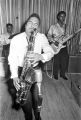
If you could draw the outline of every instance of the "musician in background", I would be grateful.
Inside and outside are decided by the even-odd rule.
[[[33,56],[33,63],[32,61],[33,68],[35,72],[35,79],[36,81],[32,86],[28,95],[28,98],[25,104],[21,106],[23,111],[25,115],[25,120],[33,120],[32,115],[32,108],[33,108],[35,119],[36,120],[41,120],[40,113],[40,112],[37,105],[40,104],[42,105],[42,102],[40,99],[42,96],[41,88],[42,78],[42,73],[41,66],[39,66],[39,63],[40,61],[44,63],[47,61],[48,61],[54,56],[54,52],[51,46],[50,46],[48,41],[45,35],[39,32],[40,28],[40,16],[39,18],[38,14],[33,13],[27,20],[25,26],[25,32],[19,34],[14,37],[13,37],[11,42],[10,47],[9,57],[8,57],[11,73],[11,78],[13,79],[13,83],[17,91],[20,89],[20,85],[19,84],[20,80],[18,76],[19,76],[18,73],[19,68],[22,68],[23,66],[24,60],[27,50],[27,49],[29,45],[31,33],[33,32],[34,38],[35,38],[34,45],[34,49],[33,53],[28,54],[27,56],[28,60],[32,58]],[[39,103],[40,101],[41,103]]]
[[[11,23],[7,23],[6,26],[6,33],[1,35],[0,38],[1,36],[1,40],[0,40],[3,45],[10,44],[11,38],[10,40],[10,36],[14,35],[13,34],[13,25]]]
[[[53,74],[55,79],[58,80],[58,73],[60,69],[60,77],[61,77],[65,80],[67,80],[67,76],[66,78],[65,74],[68,68],[68,64],[69,58],[67,48],[67,43],[64,43],[65,47],[60,50],[58,54],[54,55],[53,70]],[[57,40],[58,42],[62,40],[64,36],[65,38],[66,34],[66,27],[65,23],[66,13],[65,11],[60,11],[57,15],[57,23],[56,24],[51,26],[48,32],[47,37],[48,35],[48,39],[50,42],[51,38],[55,40],[53,41],[56,41],[56,45],[57,43],[58,45]],[[55,43],[51,42],[52,45]]]
[[[11,36],[13,36],[13,25],[11,23],[7,23],[6,26],[6,33],[1,35],[0,38],[1,43],[3,47],[2,54],[2,56],[6,58],[7,59],[9,51],[9,48],[11,40]]]

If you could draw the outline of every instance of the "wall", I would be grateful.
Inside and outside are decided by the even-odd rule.
[[[71,34],[75,31],[79,29],[81,25],[81,0],[0,0],[0,30],[0,34],[5,33],[5,27],[6,23],[10,22],[11,23],[14,25],[14,29],[15,33],[21,32],[20,31],[22,25],[31,13],[35,12],[39,14],[42,22],[41,28],[41,32],[47,33],[48,30],[51,24],[55,24],[56,22],[56,14],[61,10],[65,10],[67,14],[66,24],[68,33]],[[69,54],[74,55],[76,55],[78,52],[79,48],[80,32],[74,37],[76,38],[72,38],[68,43],[68,50]]]

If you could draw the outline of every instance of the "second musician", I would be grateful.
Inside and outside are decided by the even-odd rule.
[[[68,68],[69,57],[67,49],[67,43],[64,43],[65,47],[60,50],[59,53],[54,56],[53,70],[53,74],[55,79],[58,80],[58,73],[60,70],[60,77],[61,77],[65,80],[67,80],[67,76],[66,78],[65,74]],[[52,37],[56,43],[56,46],[58,46],[58,42],[62,41],[62,37],[63,39],[66,35],[66,27],[65,23],[66,13],[65,11],[60,11],[57,15],[57,23],[55,25],[51,25],[51,26],[48,32],[48,36],[47,34],[49,40],[49,42]],[[53,43],[51,43],[52,45],[53,47]]]

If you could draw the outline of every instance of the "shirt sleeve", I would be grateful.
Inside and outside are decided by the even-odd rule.
[[[48,31],[48,35],[52,35],[53,33],[53,26],[51,26]]]
[[[48,40],[45,35],[41,36],[44,38],[42,38],[43,42],[42,40],[42,46],[43,54],[42,55],[44,59],[42,62],[45,62],[51,60],[54,55],[54,52],[52,48],[49,44]]]
[[[8,62],[10,66],[11,75],[11,79],[12,78],[18,77],[18,60],[17,56],[18,58],[17,53],[17,48],[15,42],[14,44],[14,40],[13,38],[10,45],[10,49],[8,58]]]
[[[49,29],[48,34],[47,32],[47,37],[49,42],[52,43],[51,39],[54,40],[52,38],[56,37],[55,36],[54,32],[55,34],[55,26],[53,24]]]
[[[0,42],[2,46],[4,43],[4,35],[0,35]]]

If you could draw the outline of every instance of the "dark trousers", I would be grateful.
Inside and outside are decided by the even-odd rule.
[[[28,98],[27,102],[22,106],[21,106],[23,111],[25,115],[25,120],[33,120],[32,109],[36,120],[40,120],[40,111],[38,110],[39,102],[40,102],[38,94],[38,88],[36,83],[34,84],[33,84],[30,92]],[[41,104],[42,104],[42,103],[41,102]]]
[[[8,45],[3,45],[3,47],[2,56],[6,58],[7,60],[8,58],[10,46],[10,44],[6,44]]]
[[[63,48],[62,48],[59,53],[54,56],[53,69],[53,74],[54,76],[58,76],[58,72],[60,71],[60,75],[63,76],[65,76],[65,72],[68,71],[69,57],[67,49],[67,47]]]
[[[17,92],[13,84],[13,80],[11,79],[10,78],[7,84],[8,84],[8,88],[10,95],[11,93],[12,98],[12,102],[13,106],[12,104],[13,108],[16,108],[14,109],[19,110],[21,107],[23,111],[25,116],[25,120],[33,120],[33,113],[35,117],[35,120],[41,120],[40,116],[40,112],[38,108],[38,106],[42,106],[42,98],[39,94],[37,83],[34,83],[31,88],[29,92],[27,102],[26,100],[25,104],[21,105],[17,103],[16,102],[16,92]],[[20,77],[22,70],[22,69],[20,66],[18,72]]]

